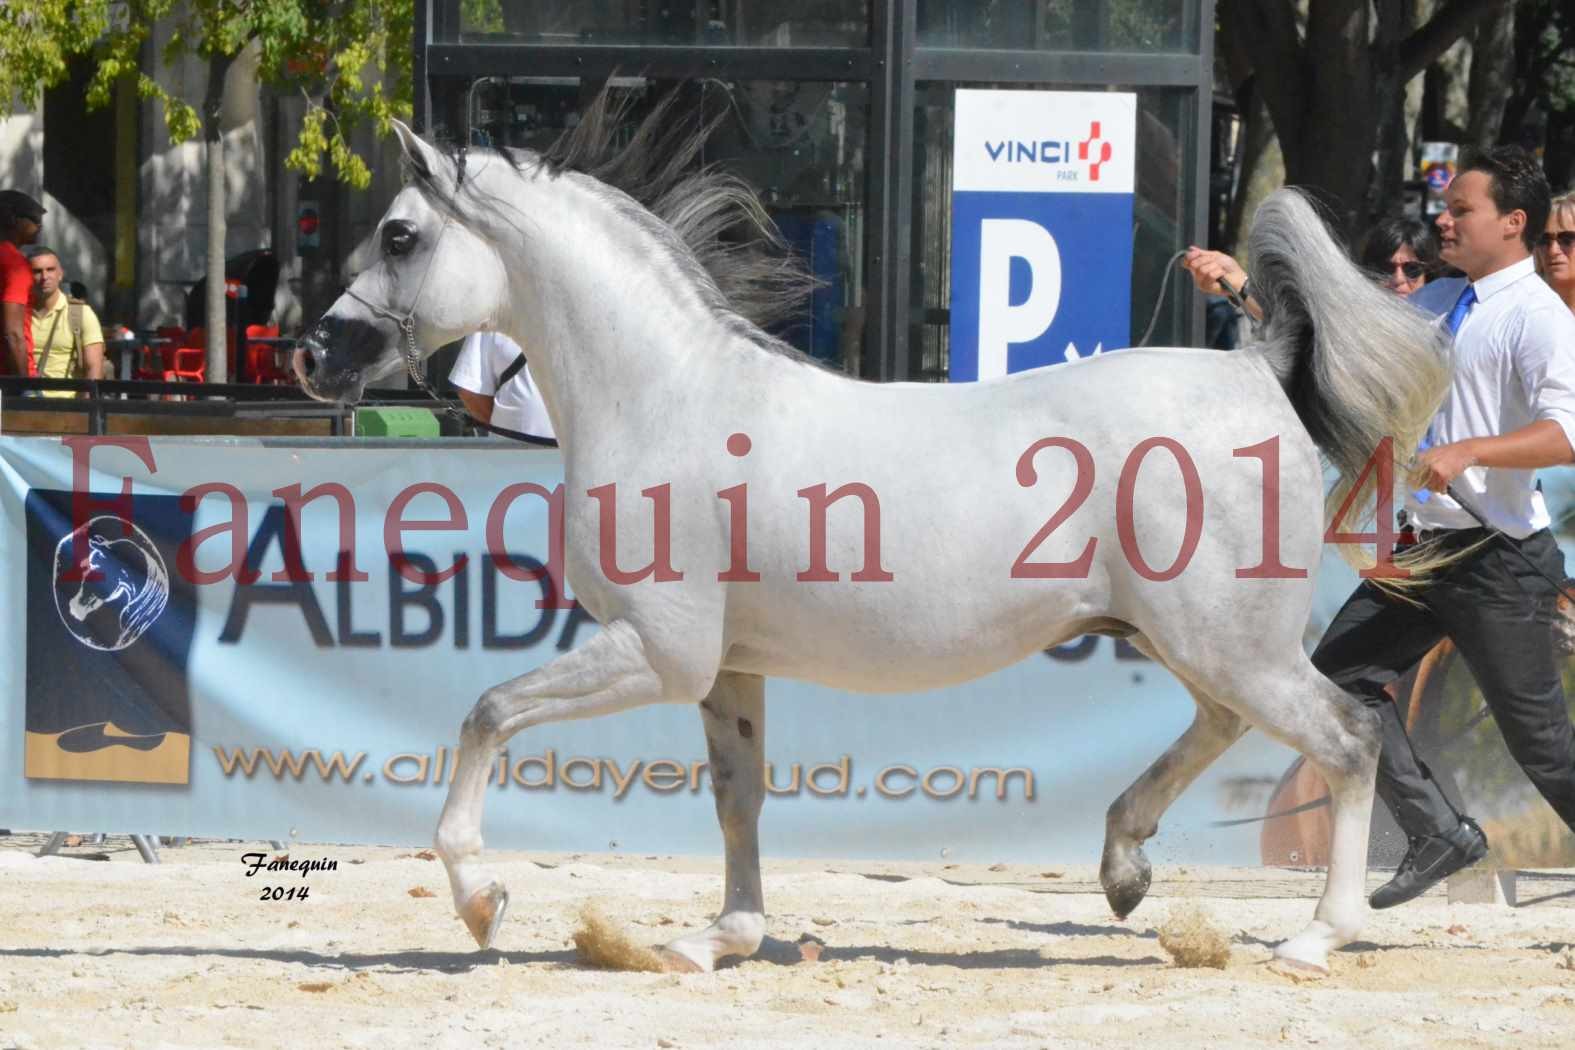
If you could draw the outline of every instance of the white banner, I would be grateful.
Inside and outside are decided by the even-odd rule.
[[[232,439],[129,439],[89,448],[90,439],[0,439],[0,501],[4,508],[0,683],[0,827],[409,844],[429,842],[446,790],[460,723],[483,690],[584,643],[597,626],[568,601],[553,602],[545,495],[563,481],[557,453],[494,445],[343,442],[331,445]],[[1090,637],[965,686],[913,695],[854,696],[780,679],[768,683],[769,800],[763,820],[764,849],[782,855],[1088,861],[1098,856],[1107,805],[1190,724],[1194,704],[1166,672],[1114,641]],[[515,848],[711,853],[719,842],[704,766],[707,749],[696,710],[666,705],[591,721],[543,726],[514,737],[497,768],[484,824],[488,843]],[[1165,820],[1155,859],[1252,864],[1260,853],[1257,827],[1211,828],[1212,820],[1260,815],[1292,756],[1253,734],[1194,784]]]

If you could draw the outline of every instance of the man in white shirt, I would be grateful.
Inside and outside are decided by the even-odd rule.
[[[477,419],[496,427],[542,438],[554,438],[555,434],[546,407],[519,346],[507,336],[494,332],[477,332],[466,338],[449,376],[468,412]]]
[[[1358,587],[1332,623],[1312,659],[1324,674],[1380,712],[1384,725],[1377,791],[1411,841],[1395,877],[1371,897],[1375,909],[1400,904],[1487,854],[1487,841],[1477,824],[1454,808],[1412,750],[1395,706],[1382,691],[1443,637],[1452,639],[1474,676],[1513,756],[1564,822],[1575,829],[1575,742],[1552,640],[1557,590],[1552,582],[1565,580],[1563,557],[1549,529],[1550,517],[1533,475],[1535,469],[1575,462],[1575,317],[1536,274],[1530,253],[1549,216],[1551,192],[1536,159],[1519,147],[1500,147],[1469,158],[1446,192],[1448,210],[1438,218],[1443,258],[1467,277],[1434,282],[1411,297],[1418,306],[1443,317],[1455,337],[1455,376],[1413,471],[1400,543],[1435,542],[1456,549],[1482,544],[1418,594],[1420,606],[1388,597],[1368,581]],[[1491,530],[1444,492],[1451,487]]]

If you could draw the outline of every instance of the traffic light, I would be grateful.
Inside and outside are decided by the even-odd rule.
[[[303,200],[298,203],[296,224],[297,230],[296,249],[297,255],[306,255],[315,254],[321,247],[320,218],[316,202]]]

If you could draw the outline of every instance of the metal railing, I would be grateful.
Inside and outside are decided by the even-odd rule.
[[[52,413],[77,413],[86,417],[86,434],[107,434],[109,418],[116,415],[218,420],[274,421],[326,420],[331,436],[353,435],[355,408],[394,405],[417,407],[435,404],[421,391],[394,389],[370,389],[357,405],[308,399],[293,386],[125,380],[79,380],[0,376],[0,416]],[[41,397],[44,391],[69,391],[74,397]]]

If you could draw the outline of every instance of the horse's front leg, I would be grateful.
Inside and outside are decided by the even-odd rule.
[[[1247,730],[1244,719],[1189,686],[1198,708],[1195,719],[1182,736],[1110,805],[1100,871],[1101,883],[1114,914],[1123,919],[1133,911],[1146,895],[1151,883],[1151,868],[1141,844],[1156,833],[1160,819],[1189,784]]]
[[[731,955],[749,957],[757,951],[766,931],[759,861],[758,821],[764,798],[764,680],[759,676],[723,672],[718,677],[709,695],[700,705],[706,736],[716,810],[725,845],[725,884],[721,912],[709,928],[673,941],[662,950],[675,967],[711,971],[718,960]]]
[[[483,801],[500,746],[520,730],[545,723],[598,716],[666,700],[661,679],[651,666],[638,633],[625,621],[614,621],[586,644],[525,675],[487,690],[463,722],[456,770],[438,826],[435,846],[447,869],[457,911],[482,949],[490,946],[503,917],[508,898],[506,888],[480,865]]]

